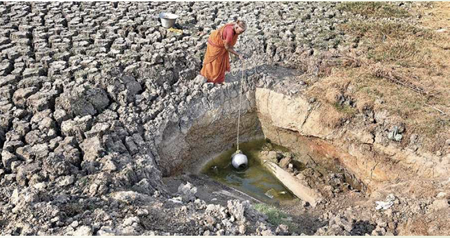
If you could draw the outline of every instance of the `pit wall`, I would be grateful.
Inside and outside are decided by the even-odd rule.
[[[239,82],[235,81],[222,85],[208,86],[213,87],[207,95],[193,99],[188,106],[189,110],[179,117],[180,120],[169,121],[165,126],[161,138],[156,142],[159,160],[159,164],[164,176],[176,175],[185,172],[198,173],[205,163],[222,152],[229,149],[236,144],[239,97],[238,91],[239,87]],[[242,97],[240,136],[241,142],[257,139],[262,139],[263,135],[256,112],[254,89],[249,88],[247,82]]]
[[[267,88],[256,88],[255,93],[256,106],[258,115],[264,135],[274,143],[281,145],[300,155],[300,161],[307,163],[316,163],[332,171],[343,170],[354,180],[359,180],[365,185],[368,192],[376,190],[381,184],[421,177],[427,179],[445,177],[450,168],[448,159],[443,161],[430,154],[415,154],[407,150],[402,149],[391,144],[385,145],[378,142],[377,138],[363,129],[355,131],[343,127],[333,128],[330,122],[334,108],[330,105],[317,102],[310,102],[301,95],[290,96]]]

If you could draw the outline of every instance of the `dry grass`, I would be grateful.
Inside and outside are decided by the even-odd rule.
[[[429,31],[424,29],[419,28],[415,26],[404,23],[391,22],[386,20],[368,21],[354,20],[350,22],[342,25],[339,27],[348,33],[356,36],[363,37],[370,42],[375,43],[375,42],[380,43],[386,42],[390,40],[403,40],[414,37],[417,37],[429,39],[434,35]]]
[[[388,17],[399,17],[401,18],[410,16],[406,10],[401,9],[394,5],[396,3],[378,2],[345,2],[341,4],[337,7],[341,10],[350,12],[355,14],[359,14],[364,16],[371,17],[381,18]]]
[[[400,228],[404,233],[400,234],[404,236],[419,235],[424,236],[429,235],[428,232],[429,227],[428,226],[429,221],[428,223],[423,217],[419,217],[419,218],[412,219],[410,222],[409,220],[405,226]]]
[[[288,216],[284,212],[280,210],[275,207],[265,204],[259,203],[259,204],[252,205],[254,209],[266,215],[267,215],[269,223],[270,223],[275,226],[277,226],[281,224],[284,224],[288,226],[290,232],[296,232],[300,233],[300,231],[298,228],[298,226],[289,221],[285,221]]]
[[[359,39],[359,44],[358,48],[344,57],[340,68],[334,68],[329,76],[322,79],[311,90],[311,94],[319,97],[326,90],[331,90],[335,88],[356,99],[357,103],[368,103],[374,105],[374,111],[387,111],[389,116],[399,118],[406,123],[409,133],[418,133],[426,136],[427,148],[433,150],[437,150],[444,140],[450,138],[450,31],[448,23],[450,16],[450,3],[438,2],[425,6],[416,7],[410,13],[404,13],[402,9],[396,9],[395,5],[384,3],[342,3],[340,9],[368,16],[401,17],[411,16],[414,20],[419,13],[423,16],[417,24],[393,22],[382,20],[375,21],[361,20],[355,20],[340,26],[345,32]],[[354,113],[328,101],[338,111],[348,114]],[[448,28],[443,32],[436,32],[441,28]],[[343,92],[342,85],[346,86]]]

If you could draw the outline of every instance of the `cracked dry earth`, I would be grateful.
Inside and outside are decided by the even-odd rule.
[[[312,2],[267,3],[259,2],[224,3],[220,2],[147,2],[141,3],[119,2],[0,2],[0,235],[293,235],[297,234],[324,235],[449,234],[449,212],[448,203],[450,180],[435,180],[419,179],[411,183],[386,184],[369,194],[353,191],[332,190],[329,201],[312,208],[300,202],[279,208],[289,215],[283,224],[273,224],[267,215],[255,210],[253,198],[198,175],[181,175],[185,160],[207,158],[194,144],[214,142],[214,138],[206,138],[193,131],[208,128],[195,122],[222,105],[235,105],[239,87],[238,76],[229,74],[225,86],[206,84],[197,74],[200,70],[209,31],[242,15],[250,27],[235,47],[248,54],[250,64],[244,84],[245,101],[244,112],[250,114],[256,104],[251,99],[256,88],[272,89],[276,88],[301,89],[309,86],[302,83],[286,84],[281,78],[298,76],[317,77],[326,58],[334,58],[344,49],[342,45],[352,39],[336,27],[353,16],[336,8],[338,3]],[[183,29],[182,34],[162,28],[156,16],[164,10],[180,15],[176,27]],[[234,117],[226,117],[227,112],[237,113],[229,106],[219,113],[232,123],[222,131],[234,134]],[[393,206],[385,210],[375,210],[375,201],[383,200],[392,198]],[[232,142],[222,147],[210,147],[216,154],[231,146]],[[252,124],[252,119],[244,115],[243,126]],[[252,139],[253,127],[242,132]],[[339,177],[330,176],[327,180],[339,182]],[[233,61],[232,69],[241,66]],[[286,77],[283,72],[296,72]],[[301,65],[292,70],[293,64]]]

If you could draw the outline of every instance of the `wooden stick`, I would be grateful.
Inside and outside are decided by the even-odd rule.
[[[322,200],[321,196],[312,189],[302,184],[299,179],[292,175],[288,172],[284,170],[274,163],[267,160],[262,163],[266,168],[274,174],[276,178],[294,194],[299,198],[303,200],[308,202],[313,208]]]

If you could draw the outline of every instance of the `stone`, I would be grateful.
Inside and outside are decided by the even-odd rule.
[[[68,175],[73,167],[65,160],[64,156],[55,154],[50,152],[49,156],[43,159],[43,169],[49,172],[49,176],[54,178],[65,175]]]
[[[55,90],[49,90],[45,91],[40,91],[34,94],[27,98],[26,102],[28,107],[32,108],[33,112],[37,112],[48,109],[53,103],[54,99],[58,92]]]
[[[93,234],[92,228],[88,226],[81,226],[72,234],[75,236],[92,236]]]
[[[123,225],[126,226],[132,226],[134,223],[139,224],[140,221],[138,217],[130,217],[126,218],[123,222]]]
[[[115,236],[116,234],[116,232],[109,226],[102,226],[98,232],[97,230],[97,234],[101,236]]]
[[[246,233],[247,227],[245,224],[241,224],[243,225],[240,225],[238,229],[240,234],[243,235],[247,234]]]
[[[276,228],[276,231],[275,231],[277,235],[288,235],[289,233],[289,229],[287,225],[281,224]]]
[[[102,159],[105,162],[101,162],[103,163],[103,167],[102,169],[103,171],[112,172],[117,170],[117,167],[115,163],[110,156],[107,156]]]
[[[138,209],[136,214],[139,216],[144,216],[149,214],[149,211],[146,209]]]
[[[68,176],[64,176],[62,180],[60,180],[58,184],[61,186],[67,186],[73,184],[75,181],[75,177],[72,175]]]
[[[53,114],[54,117],[57,123],[60,124],[64,121],[68,119],[69,119],[69,118],[65,110],[61,109],[56,109],[54,113]]]
[[[63,135],[68,136],[74,136],[80,141],[84,140],[83,139],[83,132],[87,130],[92,124],[92,117],[90,116],[86,116],[82,117],[77,117],[72,120],[68,120],[61,123],[61,131]]]
[[[30,96],[38,91],[38,88],[34,87],[30,87],[26,88],[20,88],[15,91],[13,97],[13,101],[16,106],[21,107],[25,107],[26,103],[26,99]]]
[[[384,213],[388,218],[392,218],[393,214],[393,210],[391,209],[386,209],[388,210],[384,211]]]
[[[19,78],[17,76],[9,74],[10,75],[8,75],[1,77],[0,78],[0,87],[2,87],[8,85],[12,85],[16,84],[19,80]]]
[[[103,89],[97,88],[93,88],[86,91],[85,94],[87,101],[91,103],[95,109],[98,114],[108,107],[110,101],[106,93]]]
[[[155,188],[149,180],[145,178],[143,179],[133,186],[133,190],[137,191],[141,193],[150,195],[154,193],[155,192]],[[184,198],[185,201],[192,201],[192,198],[190,197],[188,198]],[[194,199],[195,201],[195,198]]]
[[[449,208],[449,204],[447,199],[438,199],[436,200],[430,205],[430,209],[438,211],[437,210],[445,209]]]
[[[79,223],[78,221],[74,221],[69,225],[72,226],[74,228],[78,227]]]
[[[133,227],[131,226],[129,226],[124,228],[120,231],[119,232],[123,235],[136,235],[138,234],[137,230]]]
[[[197,75],[194,79],[194,82],[197,84],[201,85],[207,82],[207,79],[201,75]]]
[[[246,221],[245,214],[245,210],[249,208],[250,206],[250,205],[249,201],[245,201],[241,202],[238,200],[228,200],[227,205],[227,207],[229,211],[229,213],[235,217],[237,221]]]
[[[197,188],[188,182],[185,184],[180,184],[180,186],[178,188],[178,193],[180,193],[182,197],[183,201],[189,202],[193,201],[192,202],[196,199],[195,195],[197,192]]]
[[[15,205],[19,203],[20,199],[19,193],[18,189],[15,189],[12,194],[10,198],[11,203]]]
[[[278,163],[277,156],[277,152],[275,151],[269,151],[269,153],[267,155],[267,159],[273,162]]]
[[[209,215],[207,215],[205,219],[206,223],[209,225],[214,226],[216,223],[216,219],[213,217]]]
[[[437,198],[439,199],[446,198],[447,194],[446,192],[439,192],[436,197]]]
[[[24,186],[26,185],[29,178],[31,178],[32,175],[35,174],[40,171],[40,163],[38,162],[34,162],[36,163],[32,163],[19,166],[16,178],[17,183],[22,186]]]
[[[405,127],[402,125],[398,126],[394,126],[388,134],[388,139],[393,140],[398,142],[402,140],[403,136],[402,134],[405,130]]]
[[[264,236],[274,236],[274,233],[269,229],[267,230],[265,230],[261,232],[261,235]]]
[[[290,157],[284,157],[284,158],[280,160],[279,164],[281,168],[287,169],[288,167],[288,166],[292,160],[292,158]]]
[[[130,153],[130,154],[134,155],[134,154],[138,153],[139,150],[137,145],[134,142],[132,138],[133,137],[126,137],[125,142],[125,144],[127,148]]]
[[[13,154],[6,150],[3,150],[1,153],[2,163],[5,169],[11,170],[11,165],[14,161],[18,161],[19,159]]]
[[[103,146],[103,144],[98,137],[93,137],[82,141],[84,142],[80,144],[80,147],[84,153],[84,159],[87,160],[94,160],[102,155],[105,150]]]
[[[47,187],[46,183],[42,182],[40,183],[36,183],[33,185],[33,189],[34,188],[38,190],[42,190],[41,191],[45,189]]]
[[[62,109],[66,111],[69,115],[82,117],[88,115],[92,116],[97,114],[101,112],[108,106],[110,102],[107,93],[103,89],[99,88],[84,87],[80,86],[75,88],[71,91],[65,92],[58,97],[55,101],[55,107],[58,109]]]
[[[217,236],[221,236],[225,235],[225,230],[223,229],[221,229],[217,231],[216,234]]]

